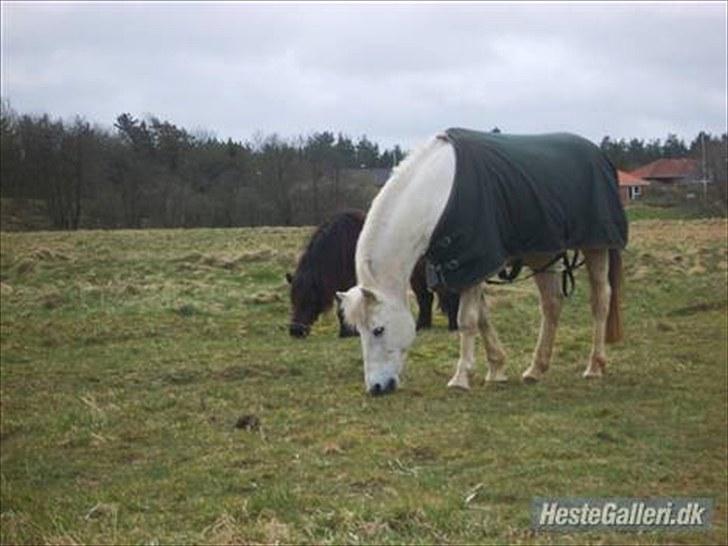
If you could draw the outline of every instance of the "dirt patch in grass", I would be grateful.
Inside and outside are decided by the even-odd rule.
[[[263,304],[267,304],[282,301],[283,297],[281,291],[259,291],[249,296],[244,299],[245,303],[258,305]]]
[[[16,277],[24,277],[34,272],[36,268],[36,262],[31,259],[23,259],[15,266],[14,271]]]
[[[183,304],[173,309],[176,314],[180,316],[185,318],[190,317],[207,314],[204,311],[193,304]]]
[[[239,417],[235,424],[235,428],[240,429],[251,431],[255,431],[260,429],[260,421],[259,417],[253,414],[247,414]]]
[[[719,310],[724,310],[728,309],[728,300],[722,300],[724,301],[710,302],[702,302],[695,304],[678,308],[667,313],[667,316],[674,317],[688,316],[704,312]]]
[[[49,292],[51,293],[44,294],[41,298],[41,305],[44,309],[51,310],[56,309],[67,303],[67,298],[62,294],[58,292]]]
[[[141,288],[133,284],[125,284],[121,290],[122,295],[128,295],[133,296],[140,295],[142,291]]]
[[[224,381],[238,381],[243,380],[250,376],[250,370],[243,366],[230,366],[213,374],[214,378]]]
[[[438,454],[436,450],[431,447],[427,446],[418,446],[411,448],[409,453],[414,460],[419,462],[436,461],[438,458]]]
[[[174,385],[187,385],[195,382],[200,378],[200,373],[192,370],[177,370],[166,373],[161,376],[164,382]]]

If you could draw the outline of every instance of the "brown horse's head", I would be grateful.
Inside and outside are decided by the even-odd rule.
[[[292,337],[303,338],[307,336],[310,331],[311,326],[325,309],[325,305],[321,288],[316,281],[316,276],[298,271],[294,274],[286,273],[286,279],[290,285],[291,319],[289,326],[289,332]]]
[[[318,227],[309,240],[304,251],[299,260],[294,274],[287,273],[286,278],[290,286],[290,296],[292,309],[289,330],[291,336],[302,338],[308,335],[311,326],[317,319],[320,314],[326,311],[332,306],[336,290],[347,289],[355,284],[354,255],[359,234],[362,228],[365,214],[361,211],[351,210],[338,213]]]

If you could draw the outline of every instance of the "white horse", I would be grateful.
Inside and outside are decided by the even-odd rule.
[[[415,324],[408,306],[407,293],[408,281],[417,260],[425,253],[436,225],[445,208],[455,177],[456,158],[453,145],[444,139],[433,137],[398,166],[372,204],[358,242],[356,253],[356,271],[358,284],[347,291],[337,293],[346,321],[358,329],[362,346],[366,389],[372,394],[383,394],[397,389],[408,351],[415,338]],[[605,342],[617,341],[621,336],[621,319],[619,311],[621,260],[619,250],[581,248],[589,274],[593,320],[593,345],[584,378],[601,377],[606,364]],[[506,382],[504,351],[489,317],[483,292],[484,284],[478,283],[461,291],[458,319],[460,338],[460,356],[448,387],[469,389],[469,371],[473,368],[475,357],[475,341],[478,331],[482,335],[488,362],[487,382]],[[548,270],[533,275],[540,294],[541,326],[531,365],[521,376],[525,382],[538,381],[549,366],[562,300],[560,273]],[[534,270],[552,260],[552,255],[523,256],[523,263]]]

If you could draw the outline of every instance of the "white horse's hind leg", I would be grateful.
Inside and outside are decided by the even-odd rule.
[[[608,278],[609,261],[608,256],[608,250],[582,250],[585,256],[591,288],[591,307],[594,325],[592,350],[587,368],[583,375],[587,378],[601,377],[606,364],[605,340],[606,332],[606,324],[608,316],[611,291]]]
[[[460,295],[460,301],[458,313],[458,327],[460,335],[460,357],[457,363],[455,374],[448,383],[448,387],[452,387],[464,389],[469,389],[469,380],[468,373],[473,368],[475,356],[475,344],[478,328],[481,286],[475,285],[464,290]]]
[[[540,296],[541,322],[540,331],[531,366],[521,375],[524,382],[535,382],[539,380],[549,367],[557,328],[563,301],[561,290],[559,273],[547,271],[533,275],[538,288]]]
[[[505,373],[505,362],[506,354],[501,344],[496,331],[489,318],[489,312],[485,296],[485,292],[481,290],[479,301],[479,313],[478,324],[485,348],[488,364],[488,371],[486,377],[486,381],[491,382],[503,382],[507,381],[507,377]]]

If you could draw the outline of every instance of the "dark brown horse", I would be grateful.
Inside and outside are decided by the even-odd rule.
[[[365,219],[365,212],[357,210],[348,210],[337,214],[317,228],[311,237],[299,261],[294,274],[287,273],[286,278],[291,287],[290,292],[292,311],[289,328],[290,336],[305,337],[320,314],[332,307],[336,291],[345,291],[356,284],[354,265],[356,244]],[[419,309],[417,329],[431,327],[433,295],[426,287],[424,260],[420,260],[414,270],[410,281],[417,298]],[[440,307],[448,316],[450,330],[457,329],[458,294],[443,292],[438,294]],[[339,337],[356,336],[356,331],[344,324],[341,311],[336,309],[340,324]]]

